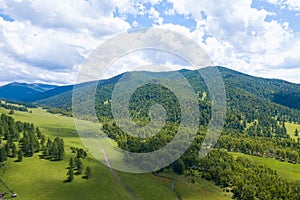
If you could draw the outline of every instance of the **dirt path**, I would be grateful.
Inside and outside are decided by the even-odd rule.
[[[107,165],[110,169],[110,171],[112,175],[115,185],[116,183],[116,177],[123,186],[135,199],[140,200],[136,194],[134,192],[125,182],[119,175],[115,173],[115,172],[111,166],[111,164],[105,151],[102,147],[100,147],[105,159]]]
[[[172,180],[171,187],[172,192],[174,192],[176,194],[177,198],[177,200],[182,200],[182,199],[179,193],[175,191],[174,190],[176,182],[176,179],[172,177],[168,177],[166,176],[160,175],[157,173],[153,173],[153,175],[161,178],[164,178]]]

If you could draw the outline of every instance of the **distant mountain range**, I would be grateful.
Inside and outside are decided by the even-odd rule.
[[[222,77],[226,87],[227,94],[227,98],[232,98],[236,96],[238,91],[240,98],[251,98],[258,103],[257,98],[265,100],[275,104],[284,106],[291,109],[300,110],[300,85],[287,82],[282,80],[261,78],[255,77],[222,67],[217,67]],[[28,102],[34,102],[52,107],[65,108],[70,108],[72,103],[72,93],[73,85],[61,86],[42,84],[36,83],[32,84],[22,83],[11,83],[0,87],[0,98]],[[119,79],[124,74],[122,74],[109,79],[99,81],[98,85],[99,89],[105,89],[101,97],[98,98],[108,99],[111,91]],[[198,75],[195,71],[185,70],[181,70],[180,73],[186,77],[194,85],[193,87],[203,91],[205,87],[203,80],[195,81]],[[91,83],[84,83],[79,85],[81,88],[92,84]],[[166,73],[164,72],[154,72],[157,73]],[[131,74],[136,72],[127,72]]]
[[[49,90],[52,90],[58,87],[59,86],[37,83],[30,84],[24,83],[20,83],[14,82],[0,87],[0,98],[12,100],[24,101],[23,100],[32,96],[38,95],[43,93]]]

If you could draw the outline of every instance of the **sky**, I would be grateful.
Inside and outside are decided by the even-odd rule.
[[[0,86],[9,82],[38,82],[56,84],[71,84],[75,82],[77,73],[88,56],[100,45],[106,40],[124,32],[142,28],[157,27],[178,32],[193,40],[203,48],[215,65],[222,66],[256,76],[281,79],[300,84],[300,0],[241,0],[237,1],[227,0],[146,0],[142,1],[130,0],[17,0],[0,0]],[[126,66],[149,64],[140,53],[129,55],[127,59],[119,61],[112,73],[120,73],[128,70]]]

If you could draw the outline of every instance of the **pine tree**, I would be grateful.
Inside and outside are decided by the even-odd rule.
[[[1,148],[0,149],[0,162],[3,162],[7,160],[7,153],[4,147],[3,147]]]
[[[71,168],[68,170],[67,177],[68,175],[67,180],[68,182],[72,182],[74,179],[74,172],[73,168]]]
[[[83,168],[83,164],[79,158],[76,164],[77,169],[77,173],[79,174],[82,174]]]
[[[15,144],[13,142],[11,150],[11,155],[13,158],[16,157],[17,153],[17,148]]]
[[[92,174],[92,173],[91,169],[88,165],[85,170],[85,173],[84,178],[89,179],[91,178]]]
[[[37,135],[37,136],[40,140],[41,136],[41,133],[38,127],[36,127],[36,131],[35,131]]]
[[[74,159],[71,157],[69,161],[69,166],[70,168],[74,168],[75,166]]]
[[[24,154],[22,150],[20,149],[18,152],[18,160],[16,161],[21,162],[22,162]]]
[[[14,113],[14,111],[15,110],[11,109],[8,114],[11,115],[15,114]]]

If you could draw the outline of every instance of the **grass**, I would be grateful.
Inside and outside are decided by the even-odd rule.
[[[179,175],[170,170],[163,170],[165,171],[159,174],[160,175],[165,177],[169,177],[169,179],[165,178],[165,181],[168,181],[170,188],[175,177],[176,183],[175,181],[174,191],[178,193],[182,199],[187,200],[227,200],[232,199],[232,193],[224,192],[223,191],[220,187],[216,186],[212,181],[208,181],[204,179],[198,179],[196,183],[192,183],[189,179],[189,178],[183,175]]]
[[[199,180],[196,184],[187,181],[187,178],[183,176],[178,176],[176,179],[175,189],[180,195],[183,199],[190,200],[227,200],[231,199],[231,194],[223,192],[221,188],[218,187],[213,183],[204,179]]]
[[[97,199],[106,200],[106,199],[127,200],[134,199],[132,194],[129,193],[120,182],[114,183],[112,176],[108,167],[98,161],[91,156],[83,160],[83,165],[92,167],[92,178],[88,181],[77,175],[72,183],[64,183],[66,176],[69,158],[75,155],[70,152],[69,147],[73,146],[79,148],[83,147],[82,140],[77,136],[73,118],[62,116],[58,114],[51,114],[40,108],[32,108],[32,113],[16,111],[12,116],[17,120],[33,123],[38,126],[43,133],[49,137],[54,137],[58,136],[64,138],[66,150],[65,160],[58,162],[53,162],[46,160],[40,159],[38,155],[29,158],[25,158],[21,163],[14,162],[15,159],[9,159],[6,163],[6,168],[0,168],[0,176],[18,195],[18,199],[24,200],[41,199],[61,199],[66,200],[83,199],[87,200],[92,199]],[[170,180],[156,177],[151,174],[133,174],[117,172],[127,184],[141,200],[161,199],[163,200],[176,199],[176,194],[172,192]],[[183,199],[227,199],[221,196],[217,198],[216,194],[222,190],[211,183],[204,181],[197,185],[193,185],[184,179],[180,179],[176,185],[176,190],[182,193]],[[114,151],[106,151],[111,160],[117,160],[121,157]],[[7,113],[10,111],[0,107],[0,113]],[[116,145],[113,141],[109,141],[106,145],[110,144],[111,146]],[[5,190],[0,183],[0,192]],[[92,138],[87,140],[93,140]]]
[[[300,138],[300,126],[299,124],[291,123],[286,122],[285,124],[287,131],[287,132],[290,136],[290,137],[296,141],[297,141],[297,138]],[[299,133],[299,136],[298,137],[294,134],[296,129],[298,129]]]
[[[241,153],[231,152],[229,153],[235,157],[239,157],[238,156],[247,158],[252,161],[256,162],[260,164],[263,164],[272,169],[277,171],[278,175],[285,179],[292,181],[300,180],[300,164],[294,164],[286,162],[282,162],[273,158],[269,158],[254,156],[248,155]]]

